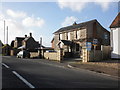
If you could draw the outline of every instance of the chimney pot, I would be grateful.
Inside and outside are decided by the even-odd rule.
[[[73,25],[77,25],[76,21],[75,23],[74,21]]]
[[[32,33],[30,33],[30,37],[32,37]]]
[[[28,35],[25,35],[25,39],[27,36]]]

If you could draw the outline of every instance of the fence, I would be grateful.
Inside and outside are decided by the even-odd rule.
[[[100,61],[105,59],[109,59],[110,57],[110,46],[103,46],[102,45],[101,50],[97,50],[93,51],[95,50],[87,51],[87,49],[85,48],[82,49],[82,54],[83,62],[96,61]]]

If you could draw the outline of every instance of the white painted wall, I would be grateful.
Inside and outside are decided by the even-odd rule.
[[[113,51],[111,53],[111,58],[120,58],[120,28],[111,28],[111,45],[113,49]]]
[[[118,56],[119,54],[118,58],[120,58],[120,28],[118,28]]]

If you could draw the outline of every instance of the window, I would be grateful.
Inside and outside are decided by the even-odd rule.
[[[76,32],[76,40],[77,38],[77,30]]]
[[[77,34],[77,39],[80,39],[80,31],[78,29]]]
[[[66,37],[68,41],[68,33],[66,33]]]
[[[79,51],[79,44],[76,44],[76,51]]]
[[[105,39],[108,39],[108,35],[106,33],[104,36]]]
[[[62,34],[60,34],[60,40],[62,40]]]
[[[68,32],[68,40],[70,40],[70,32]]]

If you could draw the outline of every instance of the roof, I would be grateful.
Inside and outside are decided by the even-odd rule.
[[[51,41],[52,44],[54,40],[54,37]]]
[[[76,24],[69,26],[61,28],[57,31],[52,34],[55,34],[56,33],[65,31],[74,29],[78,28],[82,28],[87,26],[89,24],[93,22],[94,22],[98,21],[95,19],[93,20],[92,20],[85,22],[77,24]]]
[[[61,40],[62,43],[64,43],[64,45],[72,45],[73,43],[73,42],[66,40]]]
[[[27,37],[23,40],[27,41],[30,37]]]
[[[0,41],[0,45],[3,46],[4,46],[1,40]]]
[[[110,24],[110,28],[120,27],[120,12],[119,12],[115,19],[113,21],[111,25]]]
[[[18,41],[21,41],[25,39],[24,37],[16,37],[17,42]]]
[[[18,47],[18,49],[24,49],[25,47],[25,45]]]

